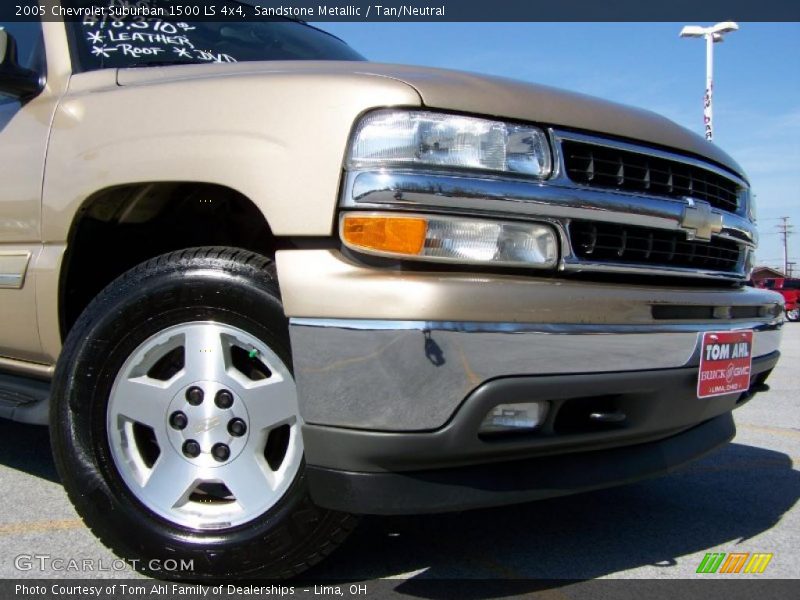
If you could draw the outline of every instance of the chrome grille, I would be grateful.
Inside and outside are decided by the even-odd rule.
[[[610,188],[678,198],[689,197],[707,201],[713,207],[734,213],[738,211],[741,186],[736,182],[710,170],[679,161],[603,145],[571,140],[562,140],[562,146],[564,163],[568,177],[577,183],[593,187]]]
[[[581,259],[596,263],[614,263],[694,269],[734,273],[740,270],[742,248],[735,242],[725,239],[715,238],[708,242],[688,240],[683,232],[654,229],[617,224],[582,221],[573,221],[568,225],[574,254]]]

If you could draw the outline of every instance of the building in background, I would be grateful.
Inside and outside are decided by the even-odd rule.
[[[777,278],[783,278],[787,276],[784,273],[778,269],[766,266],[758,266],[753,271],[751,277],[751,281],[755,284],[766,279]]]

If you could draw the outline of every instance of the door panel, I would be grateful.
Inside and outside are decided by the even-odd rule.
[[[40,214],[41,184],[49,125],[49,120],[44,123],[40,121],[42,114],[33,101],[24,106],[15,101],[4,102],[0,97],[0,182],[0,245],[15,243],[40,243]]]
[[[23,103],[7,96],[0,95],[0,356],[33,361],[42,359],[36,312],[35,279],[32,268],[41,251],[41,190],[48,136],[57,100],[46,89],[38,98]],[[17,38],[20,63],[30,68],[43,69],[43,44],[40,23],[0,23],[12,35]]]
[[[38,257],[41,250],[39,246],[33,244],[23,245],[14,245],[3,243],[0,247],[0,357],[7,357],[36,362],[42,360],[37,324],[37,317],[35,293],[35,276],[30,267]]]

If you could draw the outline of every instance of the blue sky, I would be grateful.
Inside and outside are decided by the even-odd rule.
[[[702,135],[702,103],[705,73],[705,49],[703,40],[678,38],[682,24],[658,23],[367,23],[323,23],[318,26],[340,37],[373,61],[415,64],[495,74],[569,89],[656,111]],[[796,230],[800,232],[800,23],[740,23],[740,30],[729,35],[724,43],[715,45],[714,141],[744,166],[757,196],[761,241],[758,254],[760,264],[782,265],[783,249],[777,230],[778,217],[790,216]],[[800,273],[800,235],[790,236],[790,260],[796,261]]]

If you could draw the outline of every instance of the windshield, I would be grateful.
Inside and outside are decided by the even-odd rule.
[[[230,19],[226,22],[188,21],[179,18],[140,16],[118,17],[118,11],[109,11],[107,16],[86,16],[67,23],[75,71],[164,65],[169,64],[224,63],[249,61],[302,60],[335,60],[356,61],[365,59],[335,36],[301,22],[285,19],[275,19],[267,21],[249,21]],[[125,0],[62,0],[62,6],[77,9],[93,6],[119,7]],[[214,2],[218,15],[224,7],[235,11],[243,4],[230,0]],[[137,7],[153,5],[158,6],[157,2],[139,1],[131,4]]]

